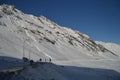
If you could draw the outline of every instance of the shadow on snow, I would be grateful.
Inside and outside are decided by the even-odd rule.
[[[55,64],[50,62],[34,62],[33,66],[34,65],[39,64],[39,66],[37,67],[45,65],[56,71],[64,77],[69,80],[120,80],[120,73],[114,70],[106,69],[93,68],[83,67],[70,66],[58,65]],[[25,66],[21,63],[23,63],[21,59],[14,58],[2,56],[1,58],[0,56],[0,68],[1,68],[8,66],[6,67],[10,66],[8,67],[13,66],[11,67],[16,66]],[[7,74],[2,72],[1,74],[0,72],[0,80],[4,78],[1,77],[8,75],[10,78],[10,75],[13,73],[7,73]],[[51,73],[52,75],[52,72]]]

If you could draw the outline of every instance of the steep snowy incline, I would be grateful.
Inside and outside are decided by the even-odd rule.
[[[54,60],[71,60],[90,59],[95,59],[114,58],[118,58],[118,55],[110,51],[101,45],[96,44],[90,37],[85,34],[70,29],[65,27],[62,27],[46,18],[44,16],[36,17],[32,15],[25,14],[22,12],[18,10],[13,6],[7,5],[1,5],[0,8],[0,56],[9,56],[18,58],[22,58],[23,57],[23,53],[28,58],[30,54],[30,58],[33,59],[37,60],[41,58],[45,58],[49,59],[50,58]]]

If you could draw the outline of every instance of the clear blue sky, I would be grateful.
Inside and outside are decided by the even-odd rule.
[[[77,30],[90,36],[92,39],[101,41],[119,43],[120,45],[120,0],[0,0],[0,4],[4,3],[14,5],[20,10],[24,12],[25,13],[32,14],[36,16],[44,15],[45,16],[51,20],[59,24],[60,25],[72,28],[72,29]]]

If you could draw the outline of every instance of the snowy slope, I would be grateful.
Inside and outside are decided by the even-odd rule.
[[[96,41],[97,44],[101,44],[102,45],[107,49],[111,51],[120,56],[120,45],[118,44],[112,43],[108,43],[107,41],[107,43],[100,41]]]
[[[36,59],[37,60],[40,58],[51,58],[54,60],[61,60],[80,59],[85,59],[104,58],[117,58],[117,55],[100,45],[98,45],[88,36],[84,34],[77,31],[75,31],[65,27],[62,27],[46,18],[43,16],[38,17],[31,15],[25,14],[22,12],[18,10],[13,6],[5,5],[1,5],[0,8],[0,55],[5,56],[10,56],[20,58],[22,58],[24,52],[25,54],[25,56],[28,57],[30,53],[32,59]]]

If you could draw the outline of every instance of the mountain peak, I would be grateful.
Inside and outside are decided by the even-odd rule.
[[[4,7],[10,8],[15,6],[13,5],[4,4],[0,5],[0,6],[6,8]]]
[[[15,8],[16,7],[12,5],[2,4],[4,5],[0,5],[0,13],[3,14],[9,15],[18,14],[19,12],[22,13],[20,11]]]

